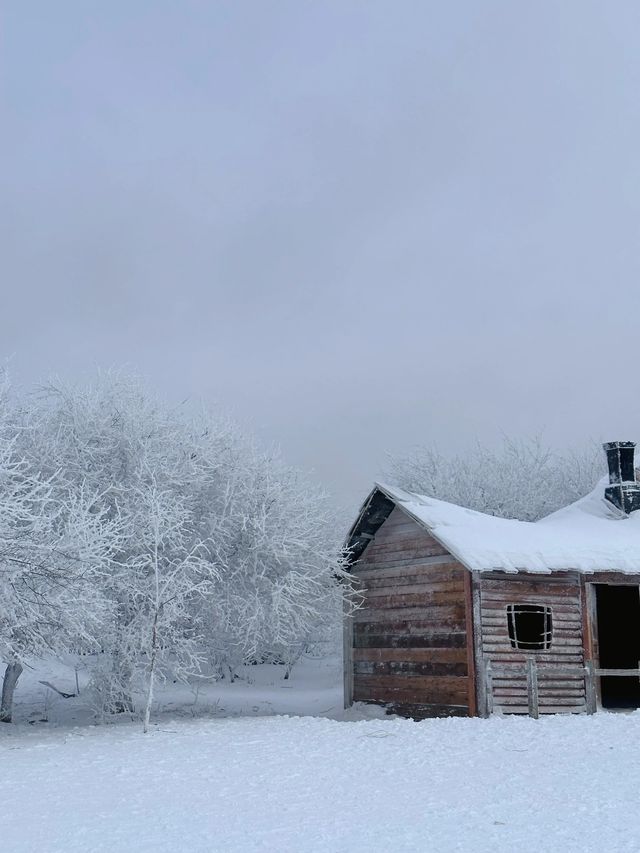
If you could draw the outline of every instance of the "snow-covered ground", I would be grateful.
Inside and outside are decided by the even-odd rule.
[[[232,684],[225,680],[204,677],[189,684],[168,682],[158,685],[153,710],[154,719],[162,719],[166,716],[191,718],[200,717],[259,716],[277,714],[291,714],[335,717],[342,715],[342,667],[340,654],[334,653],[321,656],[305,655],[293,669],[290,680],[283,679],[285,667],[270,665],[240,667],[238,679]],[[26,668],[19,681],[15,696],[14,720],[19,724],[28,723],[39,726],[45,722],[53,726],[91,724],[97,719],[91,693],[87,688],[89,674],[86,659],[69,656],[66,662],[52,659],[35,661],[32,668]],[[48,682],[60,691],[70,694],[76,693],[78,683],[80,695],[65,699],[41,682]]]
[[[242,682],[206,684],[197,691],[169,684],[161,694],[154,728],[145,736],[138,721],[90,727],[84,690],[79,698],[61,699],[38,683],[48,675],[61,690],[74,687],[74,670],[54,667],[29,673],[18,695],[18,723],[0,727],[0,849],[9,853],[85,853],[92,851],[190,851],[277,851],[281,853],[383,851],[453,851],[538,853],[542,851],[640,851],[640,712],[589,717],[447,719],[415,722],[381,716],[379,709],[361,706],[345,714],[341,709],[337,659],[305,660],[286,683],[277,667],[248,667]]]
[[[0,737],[0,836],[2,849],[14,853],[37,851],[293,851],[532,851],[640,851],[638,792],[640,788],[640,713],[571,718],[466,720],[444,719],[418,723],[397,719],[344,722],[319,718],[285,716],[162,721],[145,737],[138,725],[64,729],[6,726]]]

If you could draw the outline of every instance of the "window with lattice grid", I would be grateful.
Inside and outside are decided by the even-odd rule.
[[[550,606],[523,604],[513,604],[507,606],[508,633],[513,648],[529,651],[543,651],[550,648],[552,637],[552,614]]]

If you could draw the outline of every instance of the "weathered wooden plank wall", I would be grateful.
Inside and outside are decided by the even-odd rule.
[[[395,713],[416,718],[475,713],[475,687],[473,683],[473,655],[468,653],[467,636],[471,634],[471,611],[467,572],[443,547],[406,514],[396,508],[380,528],[361,558],[351,569],[360,582],[364,596],[364,606],[353,619],[352,686],[354,700],[386,704]]]
[[[562,712],[579,713],[586,712],[583,639],[583,585],[578,574],[535,575],[495,573],[479,577],[481,617],[482,655],[481,669],[490,661],[492,673],[493,707],[496,712],[528,714],[529,710],[527,680],[523,672],[527,659],[533,655],[537,664],[539,709],[541,714]],[[550,606],[552,611],[552,646],[546,651],[525,652],[513,648],[508,633],[507,606],[513,604],[536,604]],[[519,669],[519,673],[509,673],[509,666]],[[562,669],[563,675],[554,674],[554,669]]]

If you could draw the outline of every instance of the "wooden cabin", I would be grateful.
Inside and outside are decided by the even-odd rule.
[[[388,712],[418,719],[432,716],[505,714],[593,713],[597,710],[640,708],[640,486],[634,465],[634,442],[613,442],[605,445],[610,477],[586,497],[535,523],[494,517],[388,485],[377,484],[365,502],[348,536],[352,573],[363,597],[362,607],[345,619],[345,707],[356,701],[384,705]]]

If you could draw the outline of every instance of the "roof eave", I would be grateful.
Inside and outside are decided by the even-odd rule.
[[[398,497],[397,492],[394,496],[394,487],[375,482],[374,492],[377,490],[381,492],[401,510],[438,542],[444,548],[462,565],[470,572],[490,571],[490,569],[482,570],[474,569],[455,548],[443,541],[433,529],[422,519],[405,506],[402,499]],[[403,490],[397,490],[414,497],[418,503],[418,497]]]

